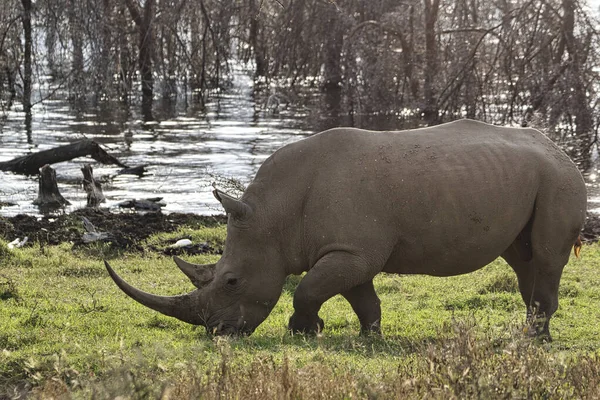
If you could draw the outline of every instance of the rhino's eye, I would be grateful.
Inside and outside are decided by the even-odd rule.
[[[228,278],[227,281],[227,285],[232,286],[233,286],[237,285],[238,281],[238,279],[236,278]]]

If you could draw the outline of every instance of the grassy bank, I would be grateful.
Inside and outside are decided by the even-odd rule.
[[[586,245],[579,260],[572,259],[565,271],[561,286],[561,305],[552,322],[553,343],[544,345],[528,339],[523,335],[524,309],[512,270],[500,260],[473,274],[451,278],[379,276],[375,285],[382,301],[384,337],[358,337],[358,320],[342,297],[332,298],[321,310],[327,330],[317,337],[291,336],[285,328],[292,311],[292,296],[299,277],[290,277],[276,309],[254,334],[247,338],[209,338],[202,328],[193,327],[143,307],[125,296],[108,277],[101,260],[107,257],[121,276],[139,288],[158,294],[173,295],[193,289],[171,260],[155,251],[181,236],[191,237],[194,242],[209,242],[216,253],[222,245],[225,233],[223,225],[211,228],[189,229],[148,237],[140,246],[147,251],[124,252],[105,245],[73,248],[67,244],[10,250],[0,241],[0,398],[27,392],[34,397],[113,398],[119,395],[131,398],[335,398],[464,397],[591,398],[600,396],[600,360],[598,356],[600,319],[600,246]],[[198,263],[216,261],[217,254],[184,257]]]

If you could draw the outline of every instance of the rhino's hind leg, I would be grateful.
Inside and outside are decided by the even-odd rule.
[[[560,281],[563,269],[568,261],[570,252],[579,232],[576,219],[561,219],[556,216],[561,213],[553,212],[554,208],[544,208],[540,205],[536,212],[533,223],[529,224],[502,256],[509,264],[517,274],[521,294],[528,309],[528,319],[532,324],[534,334],[544,339],[551,340],[549,329],[549,322],[551,317],[558,308],[558,294]]]
[[[527,308],[527,320],[533,329],[531,333],[545,340],[551,340],[551,336],[549,330],[549,322],[552,315],[556,310],[558,306],[558,292],[560,279],[563,267],[557,267],[548,269],[546,264],[538,262],[533,258],[528,261],[524,261],[521,257],[521,255],[512,245],[502,256],[513,269],[517,275],[520,293]]]
[[[380,301],[375,291],[373,284],[373,280],[372,280],[356,286],[345,292],[341,293],[344,298],[348,301],[357,315],[360,322],[362,335],[367,335],[373,333],[380,334],[381,330],[380,326],[381,322],[381,312]]]
[[[349,292],[353,288],[366,282],[370,282],[379,270],[367,264],[362,258],[344,251],[334,251],[323,255],[307,273],[298,286],[294,295],[294,313],[290,319],[288,327],[293,333],[316,333],[323,329],[323,320],[319,318],[318,313],[323,303],[335,295]]]

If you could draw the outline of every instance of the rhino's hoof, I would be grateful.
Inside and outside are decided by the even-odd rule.
[[[288,328],[293,334],[316,334],[321,332],[324,328],[324,321],[319,317],[313,318],[309,318],[297,315],[295,312],[291,317],[289,321]]]
[[[367,325],[361,325],[360,335],[363,336],[381,336],[382,334],[379,320],[375,322]]]
[[[528,315],[528,324],[524,327],[523,331],[525,335],[532,338],[541,343],[548,343],[553,341],[549,329],[549,322],[547,317],[541,316],[532,317],[531,315]]]

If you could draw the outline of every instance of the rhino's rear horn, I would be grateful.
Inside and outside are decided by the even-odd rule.
[[[214,269],[216,264],[207,264],[201,265],[189,263],[183,260],[176,256],[173,257],[175,262],[180,269],[191,281],[197,288],[200,288],[208,283],[213,279],[214,273]]]
[[[252,210],[249,205],[217,189],[213,189],[213,194],[217,200],[221,203],[225,210],[227,214],[231,214],[234,218],[238,219],[242,219],[250,214]]]

